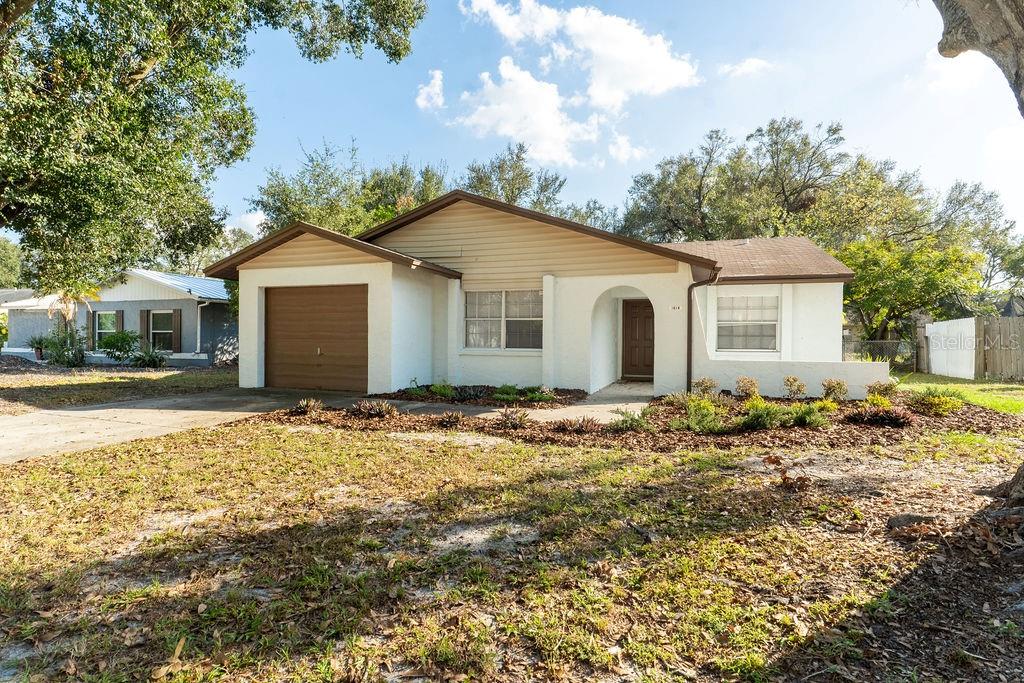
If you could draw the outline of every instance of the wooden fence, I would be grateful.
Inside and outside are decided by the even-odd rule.
[[[1024,379],[1024,348],[1021,343],[1024,338],[1024,318],[1013,318],[1005,317],[995,318],[975,318],[976,339],[978,342],[975,349],[975,378],[1014,380]]]

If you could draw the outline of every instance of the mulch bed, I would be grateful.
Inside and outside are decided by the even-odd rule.
[[[552,389],[548,391],[556,397],[551,401],[536,401],[518,400],[513,404],[493,399],[498,387],[487,385],[474,385],[463,389],[469,389],[482,396],[481,398],[459,399],[458,397],[448,398],[436,395],[427,390],[425,394],[421,395],[412,393],[405,389],[394,392],[369,395],[370,398],[419,402],[426,403],[438,403],[495,407],[505,407],[511,405],[532,409],[547,409],[563,407],[577,403],[588,396],[586,391],[575,389]]]
[[[915,439],[928,432],[941,431],[957,431],[987,434],[1024,429],[1024,417],[1005,414],[969,404],[956,413],[943,417],[919,417],[914,424],[903,428],[883,427],[845,422],[845,416],[859,407],[861,402],[841,402],[839,409],[829,416],[831,424],[819,429],[794,427],[714,435],[669,429],[668,424],[672,418],[686,416],[683,408],[655,402],[658,411],[648,419],[654,431],[615,432],[606,428],[594,433],[574,434],[556,431],[552,423],[531,420],[526,427],[515,430],[501,429],[494,418],[464,417],[458,431],[482,433],[529,443],[671,452],[679,449],[728,448],[742,447],[773,448],[819,447],[836,448],[871,445],[888,445]],[[401,413],[390,418],[364,418],[355,416],[342,409],[327,408],[312,414],[299,414],[286,410],[261,415],[249,419],[293,425],[321,425],[350,430],[399,432],[445,431],[449,429],[441,425],[439,416]],[[902,405],[898,397],[893,405]],[[794,402],[778,401],[787,405]]]

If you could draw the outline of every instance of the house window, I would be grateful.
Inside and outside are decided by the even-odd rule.
[[[543,329],[543,311],[542,292],[538,290],[512,290],[508,291],[465,292],[465,347],[473,349],[542,349]]]
[[[717,300],[717,350],[722,351],[777,351],[779,308],[779,296],[719,296]]]
[[[117,332],[117,313],[114,311],[101,311],[95,313],[95,326],[96,342],[98,343],[106,337]]]
[[[150,317],[150,341],[152,350],[165,351],[173,351],[173,313],[170,311],[152,311]]]

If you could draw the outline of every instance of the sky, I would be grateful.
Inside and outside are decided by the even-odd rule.
[[[252,55],[234,76],[244,84],[258,121],[255,144],[246,160],[220,172],[213,188],[215,203],[228,209],[231,223],[253,230],[261,218],[247,204],[271,167],[293,173],[306,150],[324,143],[345,146],[354,141],[365,164],[383,164],[407,157],[414,165],[444,161],[453,174],[461,173],[469,161],[488,159],[511,140],[529,144],[534,162],[566,175],[565,200],[622,204],[633,176],[653,167],[658,160],[694,149],[709,129],[720,128],[739,140],[773,117],[792,116],[809,123],[841,121],[849,150],[895,161],[903,170],[919,169],[926,183],[941,191],[956,180],[979,181],[1000,193],[1009,214],[1024,229],[1024,124],[1001,72],[988,60],[975,52],[945,60],[935,50],[942,22],[931,1],[860,0],[846,3],[788,0],[784,3],[744,2],[618,1],[583,4],[553,0],[428,0],[428,15],[412,35],[413,52],[398,65],[369,50],[361,61],[347,54],[320,65],[303,60],[286,32],[262,31],[251,38]]]

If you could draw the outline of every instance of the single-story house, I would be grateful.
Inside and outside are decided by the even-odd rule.
[[[92,363],[110,362],[96,344],[103,336],[126,329],[139,332],[142,348],[153,348],[167,353],[169,366],[202,366],[234,359],[238,352],[237,321],[229,308],[229,295],[224,280],[133,268],[119,280],[100,289],[98,300],[78,307],[77,324],[86,331],[87,360]],[[9,337],[3,353],[32,358],[34,354],[27,341],[34,336],[48,334],[54,327],[56,314],[51,314],[53,295],[9,303]]]
[[[453,191],[354,238],[300,222],[264,238],[206,269],[207,276],[239,280],[240,384],[244,387],[280,387],[385,392],[420,383],[543,385],[596,391],[621,379],[650,380],[656,393],[685,390],[694,379],[710,376],[729,389],[740,374],[756,377],[767,395],[782,393],[785,375],[798,375],[813,392],[824,378],[845,378],[854,396],[864,396],[864,384],[888,377],[886,363],[842,363],[843,284],[853,276],[847,267],[803,237],[672,244],[651,244],[461,191]]]

